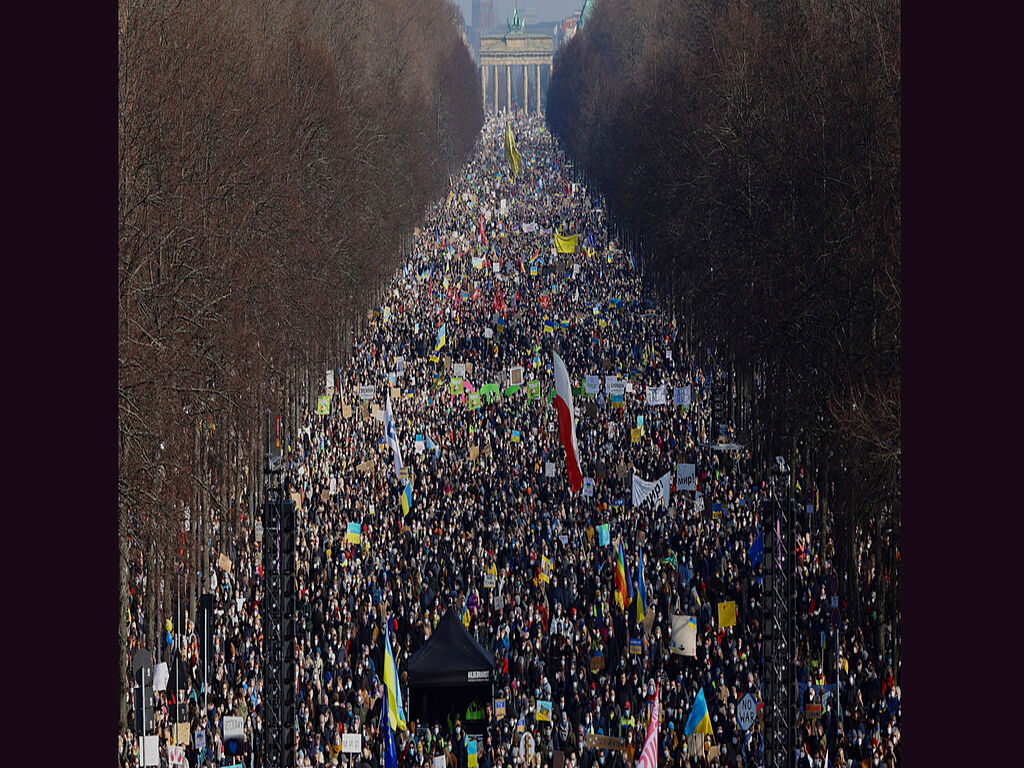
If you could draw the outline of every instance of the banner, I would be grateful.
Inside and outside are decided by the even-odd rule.
[[[577,245],[578,235],[570,235],[564,236],[556,232],[554,235],[556,249],[558,253],[569,254],[574,253]]]
[[[691,404],[691,385],[687,385],[683,387],[675,387],[673,393],[673,406],[683,406],[689,408]]]
[[[667,508],[671,485],[670,473],[666,472],[662,477],[655,481],[646,481],[634,474],[632,478],[632,496],[634,508],[648,504],[655,506],[660,505],[667,510]]]
[[[660,405],[665,405],[667,401],[667,385],[659,386],[646,386],[646,404],[651,406]]]
[[[683,463],[677,463],[676,468],[677,490],[696,491],[695,476],[695,464]]]
[[[697,633],[696,616],[672,614],[671,619],[671,651],[678,655],[696,657]]]

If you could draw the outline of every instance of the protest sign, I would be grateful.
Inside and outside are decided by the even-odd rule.
[[[375,392],[375,387],[372,385],[359,385],[359,399],[365,402],[373,399]]]
[[[523,381],[523,372],[524,370],[522,366],[514,366],[509,369],[509,386],[515,386],[522,385]]]
[[[695,465],[687,463],[677,463],[676,468],[677,490],[696,491],[695,476]]]
[[[582,491],[584,497],[592,497],[594,493],[595,483],[594,479],[586,476],[583,480],[583,486]]]
[[[317,402],[316,411],[317,415],[329,415],[331,408],[331,395],[321,395],[317,397]]]
[[[545,463],[545,476],[551,478],[555,477],[555,463],[550,461]]]
[[[493,589],[496,584],[496,575],[491,573],[484,573],[484,587],[488,589]]]
[[[598,393],[600,382],[600,377],[596,375],[587,375],[585,378],[585,392],[589,395],[595,395]]]
[[[494,706],[495,718],[498,720],[502,720],[506,715],[506,704],[505,699],[499,698],[494,700]]]
[[[464,378],[466,374],[466,367],[465,363],[454,363],[453,368],[453,376],[460,378]]]
[[[224,553],[219,554],[217,564],[220,569],[230,574],[232,570],[232,561]]]
[[[718,603],[718,617],[719,625],[721,628],[735,626],[736,622],[736,615],[737,607],[735,601],[727,601]]]
[[[537,722],[552,722],[552,701],[537,700],[537,705],[536,718]]]
[[[480,449],[479,445],[470,446],[469,456],[469,460],[472,461],[476,460],[480,454]]]
[[[362,735],[359,733],[342,733],[342,747],[341,751],[344,753],[361,753],[362,749]]]
[[[697,632],[696,616],[673,614],[671,618],[671,652],[679,655],[696,657]]]
[[[665,405],[667,397],[667,388],[665,384],[660,386],[646,386],[646,404],[650,406]]]

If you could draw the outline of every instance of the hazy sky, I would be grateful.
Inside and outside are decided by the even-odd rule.
[[[529,24],[537,21],[556,22],[582,9],[584,0],[518,0],[520,16],[525,18]],[[513,8],[515,4],[514,0],[495,0],[495,25],[504,25],[507,18],[511,17]],[[461,10],[467,26],[472,26],[472,0],[456,0],[456,4]]]

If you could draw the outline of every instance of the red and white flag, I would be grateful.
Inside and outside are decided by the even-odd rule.
[[[658,734],[660,715],[660,684],[657,684],[646,736],[642,750],[635,768],[657,768],[658,762]]]
[[[558,414],[560,439],[566,451],[566,461],[570,486],[573,491],[580,491],[583,483],[576,437],[574,408],[571,383],[565,366],[558,354],[553,352],[556,395],[555,404]]]

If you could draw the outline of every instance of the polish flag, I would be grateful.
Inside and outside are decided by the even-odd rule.
[[[581,491],[583,479],[580,466],[576,435],[574,410],[571,383],[565,366],[558,353],[553,352],[556,395],[554,402],[558,413],[560,439],[566,451],[566,459],[570,486],[573,491]]]

